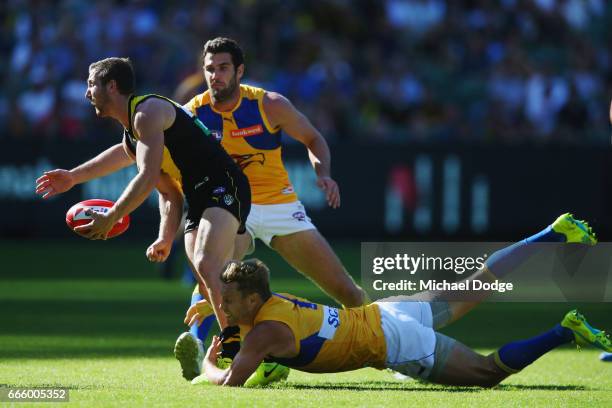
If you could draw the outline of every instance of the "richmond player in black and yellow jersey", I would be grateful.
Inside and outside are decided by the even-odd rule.
[[[223,266],[232,255],[236,234],[244,232],[246,219],[250,210],[250,190],[247,178],[196,116],[169,99],[156,95],[135,96],[133,69],[130,60],[122,58],[109,58],[90,64],[86,95],[100,117],[112,117],[124,126],[124,142],[116,144],[92,159],[71,170],[58,169],[46,172],[37,180],[37,193],[47,198],[66,191],[75,185],[116,171],[136,162],[139,172],[127,186],[113,207],[105,214],[92,214],[93,221],[78,231],[88,239],[104,239],[116,221],[141,205],[155,187],[159,190],[161,219],[158,239],[147,249],[147,257],[153,261],[162,261],[167,258],[183,213],[183,198],[188,206],[185,230],[185,242],[186,250],[202,292],[217,308],[220,303],[220,274]],[[225,315],[214,310],[222,329],[226,327]]]

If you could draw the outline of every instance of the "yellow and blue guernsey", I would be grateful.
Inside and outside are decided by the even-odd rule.
[[[278,321],[287,325],[294,334],[298,356],[291,358],[272,358],[272,360],[289,367],[308,372],[335,372],[353,370],[364,367],[385,368],[386,354],[386,345],[378,305],[372,304],[356,308],[340,309],[314,303],[292,295],[275,293],[263,304],[254,319],[254,325],[264,321]],[[241,335],[245,335],[249,328],[241,327]]]
[[[251,187],[252,203],[261,205],[290,203],[296,201],[297,197],[291,184],[281,156],[281,132],[279,127],[272,127],[263,108],[263,98],[266,90],[246,85],[240,85],[240,99],[232,110],[225,112],[218,112],[212,107],[209,90],[196,96],[190,101],[186,105],[215,136],[229,154],[244,172],[248,179]]]

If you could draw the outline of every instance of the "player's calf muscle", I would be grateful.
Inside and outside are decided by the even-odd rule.
[[[484,356],[472,350],[466,346],[460,343],[455,343],[451,351],[440,372],[434,377],[430,377],[429,381],[437,384],[463,386],[478,386],[486,388],[493,387],[498,384],[510,374],[499,368],[495,362],[494,355]]]

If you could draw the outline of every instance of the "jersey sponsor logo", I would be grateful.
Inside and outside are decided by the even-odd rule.
[[[207,175],[202,181],[196,184],[195,183],[194,190],[195,190],[201,187],[209,181],[209,177]]]
[[[256,125],[250,127],[232,130],[230,133],[231,137],[235,138],[248,137],[264,133],[263,126],[260,124]]]
[[[252,164],[259,164],[263,166],[265,162],[265,155],[262,153],[254,153],[256,154],[231,155],[232,158],[240,168],[242,171],[247,167]]]
[[[221,186],[222,187],[218,187],[213,190],[212,193],[215,194],[219,195],[225,193],[226,189],[225,188]]]
[[[340,320],[339,313],[338,309],[327,306],[324,306],[323,313],[323,317],[321,327],[318,336],[327,339],[331,339],[335,336],[336,331],[340,324]]]
[[[306,216],[304,212],[300,211],[296,212],[295,211],[292,215],[293,218],[299,221],[305,221]]]
[[[224,203],[228,206],[232,205],[234,201],[234,198],[229,194],[225,194],[223,198],[224,199]]]
[[[289,194],[293,194],[294,192],[294,188],[291,186],[289,186],[281,191],[281,194],[287,195]]]

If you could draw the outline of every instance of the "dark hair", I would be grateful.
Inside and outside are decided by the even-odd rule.
[[[244,261],[230,261],[225,268],[221,275],[221,281],[226,284],[234,282],[238,283],[238,289],[243,296],[253,293],[257,293],[265,302],[271,295],[269,284],[269,269],[263,262],[257,259],[249,259]]]
[[[243,52],[238,43],[234,40],[229,38],[221,37],[217,37],[206,42],[203,49],[202,56],[202,62],[207,53],[215,54],[227,52],[231,55],[232,62],[235,69],[244,63],[244,56]]]
[[[95,77],[100,79],[101,83],[105,86],[110,80],[115,80],[120,93],[124,95],[128,95],[134,92],[135,86],[135,77],[132,64],[129,58],[124,58],[110,57],[90,64],[89,71],[95,71]]]

